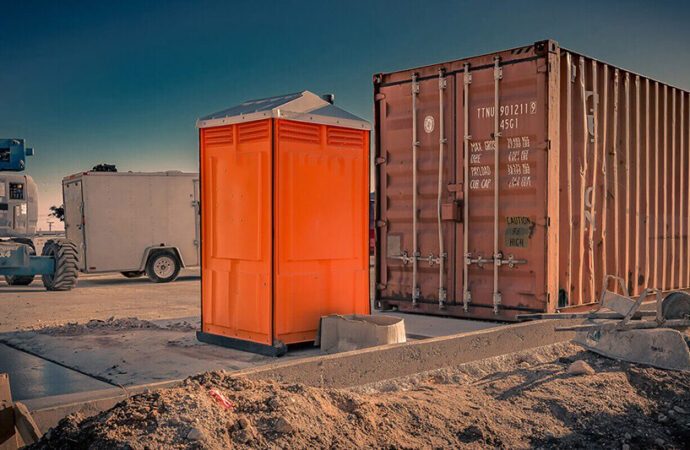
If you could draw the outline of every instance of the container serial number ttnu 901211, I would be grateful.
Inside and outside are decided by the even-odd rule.
[[[499,117],[507,117],[525,115],[534,115],[537,111],[537,101],[530,101],[528,102],[522,102],[503,105],[499,106]],[[477,118],[480,119],[493,118],[495,110],[494,106],[477,107]]]

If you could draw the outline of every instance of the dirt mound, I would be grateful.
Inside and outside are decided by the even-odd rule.
[[[196,326],[186,321],[174,322],[161,326],[151,321],[145,320],[141,320],[135,317],[131,318],[117,318],[111,317],[106,320],[91,320],[85,323],[71,322],[63,325],[42,327],[34,330],[38,333],[55,336],[77,336],[87,334],[103,334],[135,329],[153,329],[177,331],[192,331],[196,329]]]
[[[182,386],[137,395],[94,417],[71,416],[65,419],[32,448],[230,448],[234,447],[285,448],[433,447],[578,448],[629,447],[634,448],[683,448],[690,440],[690,374],[637,366],[602,358],[569,345],[561,345],[529,354],[498,358],[361,387],[357,391],[319,388],[237,378],[226,372],[211,372],[187,379]],[[595,370],[594,374],[573,376],[567,373],[569,364],[583,359]],[[225,407],[214,390],[231,403]]]

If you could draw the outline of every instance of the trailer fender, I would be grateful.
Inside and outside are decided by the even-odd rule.
[[[181,268],[185,268],[186,266],[181,254],[178,248],[173,246],[160,245],[162,246],[153,246],[147,247],[144,251],[142,260],[140,264],[139,270],[144,271],[150,256],[154,253],[161,251],[169,251],[173,252],[176,256],[180,263]]]

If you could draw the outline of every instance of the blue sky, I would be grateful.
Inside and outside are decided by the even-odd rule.
[[[0,60],[5,64],[0,74],[0,137],[24,137],[38,152],[29,163],[30,172],[40,185],[42,214],[53,204],[60,203],[60,179],[103,162],[116,163],[120,170],[197,170],[197,145],[196,118],[249,99],[305,90],[334,93],[338,105],[366,119],[372,120],[372,74],[407,68],[515,47],[548,38],[557,40],[563,46],[690,90],[690,2],[580,1],[576,2],[536,1],[380,1],[319,2],[275,1],[249,2],[213,1],[59,1],[0,1]]]

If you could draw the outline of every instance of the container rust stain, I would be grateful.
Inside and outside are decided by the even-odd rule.
[[[377,180],[377,248],[376,299],[381,307],[458,316],[512,320],[520,313],[584,307],[597,301],[605,274],[623,276],[631,293],[640,293],[645,287],[684,288],[690,286],[688,224],[690,158],[688,148],[688,93],[559,47],[555,41],[542,41],[526,47],[416,69],[374,76]]]

